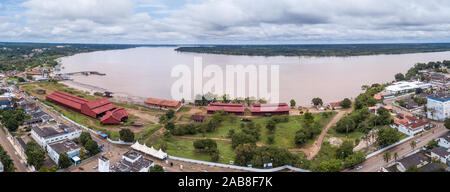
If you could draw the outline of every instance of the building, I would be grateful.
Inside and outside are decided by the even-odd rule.
[[[375,105],[377,106],[368,107],[369,112],[377,114],[378,113],[378,109],[382,107],[386,109],[391,112],[392,112],[393,109],[392,106],[383,106],[379,104]]]
[[[448,149],[450,149],[450,132],[448,132],[442,137],[438,138],[438,146]]]
[[[11,109],[12,107],[11,103],[12,99],[12,97],[6,96],[1,96],[0,99],[0,108],[3,110]]]
[[[340,103],[342,102],[332,102],[327,105],[329,109],[335,110],[336,109],[341,109],[342,107]]]
[[[0,159],[0,172],[4,172],[4,167]]]
[[[447,91],[443,92],[439,92],[427,97],[427,118],[428,118],[439,121],[445,121],[446,118],[450,118],[450,93]]]
[[[383,94],[376,94],[373,96],[375,100],[376,99],[378,101],[380,101],[384,99],[384,98]]]
[[[420,168],[426,165],[431,162],[429,159],[423,152],[419,151],[406,157],[402,159],[397,162],[397,169],[402,172],[405,172],[408,168],[416,166],[418,168]]]
[[[190,119],[192,122],[201,123],[203,123],[205,121],[206,117],[205,115],[195,115],[195,114],[191,116]]]
[[[221,103],[209,103],[207,107],[207,114],[213,114],[217,111],[225,111],[225,112],[237,115],[244,115],[245,108],[243,104],[239,104]]]
[[[167,110],[171,109],[175,111],[177,111],[180,107],[181,109],[181,103],[180,101],[166,100],[154,98],[147,98],[145,102],[146,106],[157,109],[162,110]]]
[[[37,126],[32,127],[31,132],[31,136],[39,145],[45,149],[46,149],[48,144],[49,144],[67,139],[71,140],[80,136],[82,131],[79,129],[75,127],[70,127],[64,124],[61,124],[57,126],[45,127],[41,128]]]
[[[424,131],[425,127],[431,126],[430,125],[428,122],[415,117],[409,116],[405,116],[401,118],[394,118],[394,124],[390,126],[396,128],[401,132],[410,136],[413,136],[419,133]]]
[[[107,158],[103,156],[101,156],[100,158],[99,156],[98,163],[98,171],[101,172],[110,172],[110,160]]]
[[[130,150],[123,155],[121,161],[117,162],[110,167],[110,171],[113,172],[149,172],[150,167],[154,166],[154,162],[150,160],[143,157],[142,156],[142,155],[137,152],[133,150]]]
[[[100,118],[102,124],[119,124],[122,122],[127,120],[128,115],[124,108],[119,108],[114,105],[107,99],[103,98],[96,100],[89,100],[61,92],[56,91],[46,97],[47,100],[54,102],[58,104],[66,107],[93,118]],[[101,118],[106,115],[108,117]]]
[[[399,94],[411,92],[416,91],[414,90],[420,88],[423,89],[429,89],[435,86],[432,85],[432,84],[420,82],[420,81],[411,82],[405,81],[402,81],[394,83],[393,84],[385,88],[385,91],[389,94]]]
[[[444,168],[441,164],[432,162],[432,163],[427,164],[421,167],[420,169],[424,172],[434,172],[444,170]]]
[[[432,149],[430,153],[432,158],[432,159],[436,159],[445,164],[447,164],[448,161],[450,161],[450,149],[446,149],[441,147],[436,147]]]
[[[58,161],[61,154],[63,153],[67,153],[68,157],[72,160],[72,162],[76,164],[80,163],[80,157],[79,159],[80,151],[80,147],[70,139],[64,139],[64,140],[52,143],[48,145],[47,149],[49,157],[58,165]]]
[[[277,104],[253,104],[250,109],[252,116],[264,116],[283,115],[289,115],[290,108],[287,103],[279,103]]]

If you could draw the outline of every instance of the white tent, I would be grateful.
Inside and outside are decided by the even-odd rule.
[[[144,145],[142,145],[137,142],[130,147],[133,149],[139,151],[151,156],[155,157],[159,159],[163,159],[167,158],[167,153],[163,152],[161,149],[157,150],[156,150],[152,147],[150,147],[150,148]]]

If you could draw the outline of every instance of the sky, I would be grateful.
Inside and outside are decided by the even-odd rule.
[[[427,43],[450,42],[450,1],[445,0],[304,0],[0,0],[0,42],[40,42],[63,43],[179,44],[306,44],[349,43]]]

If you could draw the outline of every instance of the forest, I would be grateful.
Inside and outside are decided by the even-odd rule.
[[[189,52],[215,54],[236,55],[261,56],[356,56],[369,55],[392,54],[422,53],[427,52],[437,52],[450,51],[450,43],[427,43],[425,44],[341,44],[293,45],[224,45],[202,46],[186,46],[177,48],[176,51],[181,52]]]

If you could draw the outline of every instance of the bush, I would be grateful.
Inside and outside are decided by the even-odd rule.
[[[119,132],[120,136],[120,140],[124,141],[125,142],[133,142],[134,140],[134,134],[131,130],[126,128],[127,129],[121,129]]]
[[[152,172],[164,172],[164,170],[162,166],[158,165],[154,165],[153,167],[150,167],[149,171]]]
[[[217,142],[213,140],[209,139],[201,139],[203,140],[198,140],[194,141],[193,145],[196,150],[196,151],[203,152],[211,152],[217,150]]]

